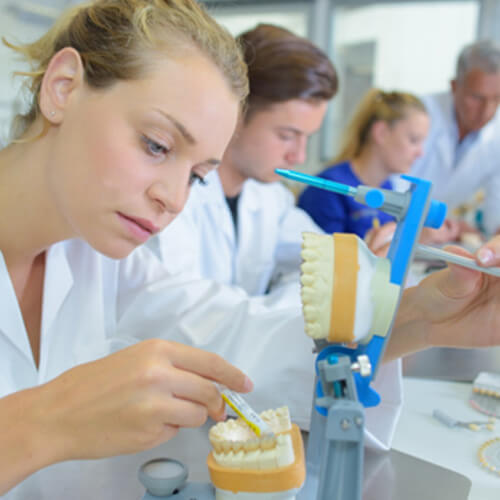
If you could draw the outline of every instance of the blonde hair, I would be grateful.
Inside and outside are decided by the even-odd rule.
[[[45,35],[33,43],[22,45],[14,45],[3,39],[4,43],[23,57],[31,65],[31,71],[14,73],[26,77],[25,85],[30,93],[31,102],[27,113],[15,116],[12,126],[12,135],[18,139],[40,115],[39,96],[42,81],[50,61],[56,52],[66,47],[72,47],[78,51],[82,60],[86,82],[91,88],[102,89],[110,86],[118,80],[127,80],[140,78],[155,64],[155,57],[148,58],[145,54],[157,52],[173,57],[179,57],[179,50],[194,47],[211,60],[221,72],[235,96],[243,103],[248,93],[247,71],[239,45],[229,33],[222,27],[194,0],[97,0],[67,10]]]
[[[383,121],[391,125],[407,116],[408,111],[412,109],[425,113],[427,113],[425,106],[419,98],[411,94],[397,91],[387,92],[375,88],[369,90],[362,99],[355,111],[344,133],[341,143],[340,152],[332,162],[338,163],[351,160],[359,155],[370,138],[370,132],[373,124],[379,121]]]

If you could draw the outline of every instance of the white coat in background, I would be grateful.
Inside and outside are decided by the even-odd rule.
[[[249,299],[243,291],[206,280],[186,281],[182,276],[170,277],[154,256],[144,247],[122,261],[114,261],[99,254],[81,240],[71,240],[53,245],[47,253],[41,328],[40,360],[38,370],[34,362],[27,334],[13,287],[3,257],[0,251],[0,396],[44,383],[76,364],[92,360],[145,338],[161,337],[217,352],[247,373],[255,383],[255,390],[247,399],[258,411],[287,404],[295,421],[307,430],[312,397],[313,369],[312,341],[303,333],[303,323],[299,308],[293,307],[275,310],[258,297]],[[134,484],[137,489],[136,471],[127,468],[131,458],[118,457],[99,461],[76,461],[53,465],[31,476],[4,496],[7,500],[18,500],[30,498],[58,499],[62,498],[103,500],[115,497],[114,492],[106,489],[105,484]],[[401,399],[400,363],[395,361],[381,368],[374,387],[381,393],[383,404],[367,411],[367,445],[378,447],[388,447],[400,409]],[[174,441],[177,445],[164,444],[161,454],[191,460],[199,445],[201,457],[199,467],[204,468],[205,448],[200,445],[200,430],[185,430]],[[137,499],[136,494],[126,492],[122,500]]]
[[[500,115],[498,111],[493,119],[480,130],[467,135],[459,145],[458,138],[458,130],[452,94],[448,92],[424,97],[422,99],[430,115],[431,125],[429,135],[426,140],[424,153],[412,166],[411,175],[431,181],[433,185],[432,197],[446,203],[450,211],[461,204],[469,201],[479,189],[484,190],[485,200],[483,207],[483,223],[487,232],[492,234],[500,228]],[[396,180],[396,188],[401,190],[407,188],[407,183]]]
[[[249,295],[261,295],[284,283],[293,282],[298,283],[301,258],[302,231],[323,232],[305,212],[297,207],[291,192],[280,183],[262,183],[252,180],[245,181],[238,203],[238,226],[236,235],[231,213],[225,197],[218,173],[214,171],[205,177],[206,184],[193,186],[188,202],[179,216],[161,233],[148,243],[165,264],[170,273],[189,272],[202,277],[215,280],[219,283],[241,287]]]

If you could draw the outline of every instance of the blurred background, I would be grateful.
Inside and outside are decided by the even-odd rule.
[[[415,1],[399,0],[377,1],[355,0],[251,0],[206,0],[206,4],[213,15],[235,35],[263,21],[281,25],[300,35],[308,37],[330,55],[340,73],[340,92],[331,104],[321,131],[310,141],[308,161],[298,169],[315,174],[336,152],[340,135],[354,106],[367,89],[374,86],[386,89],[401,89],[418,94],[424,94],[446,90],[452,77],[457,54],[465,44],[480,38],[500,39],[500,30],[495,30],[495,26],[500,26],[500,0],[427,0]],[[29,41],[41,35],[65,7],[82,2],[78,0],[0,0],[0,33],[9,40]],[[22,105],[22,97],[19,92],[20,78],[11,78],[12,69],[23,69],[8,49],[0,45],[0,143],[5,140],[11,115]]]

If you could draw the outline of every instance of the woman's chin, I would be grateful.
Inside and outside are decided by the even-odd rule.
[[[100,242],[100,244],[94,244],[90,243],[93,248],[98,252],[109,258],[117,260],[123,259],[127,257],[137,248],[142,245],[138,243],[125,240],[121,240],[118,242],[116,241],[104,243]]]

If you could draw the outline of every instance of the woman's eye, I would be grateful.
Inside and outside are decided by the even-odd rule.
[[[145,145],[147,153],[153,156],[159,156],[167,154],[167,153],[171,150],[166,147],[151,139],[143,135],[142,139]]]
[[[197,182],[202,185],[206,185],[206,182],[203,177],[198,174],[193,172],[190,177],[189,182],[189,184],[190,186]]]

